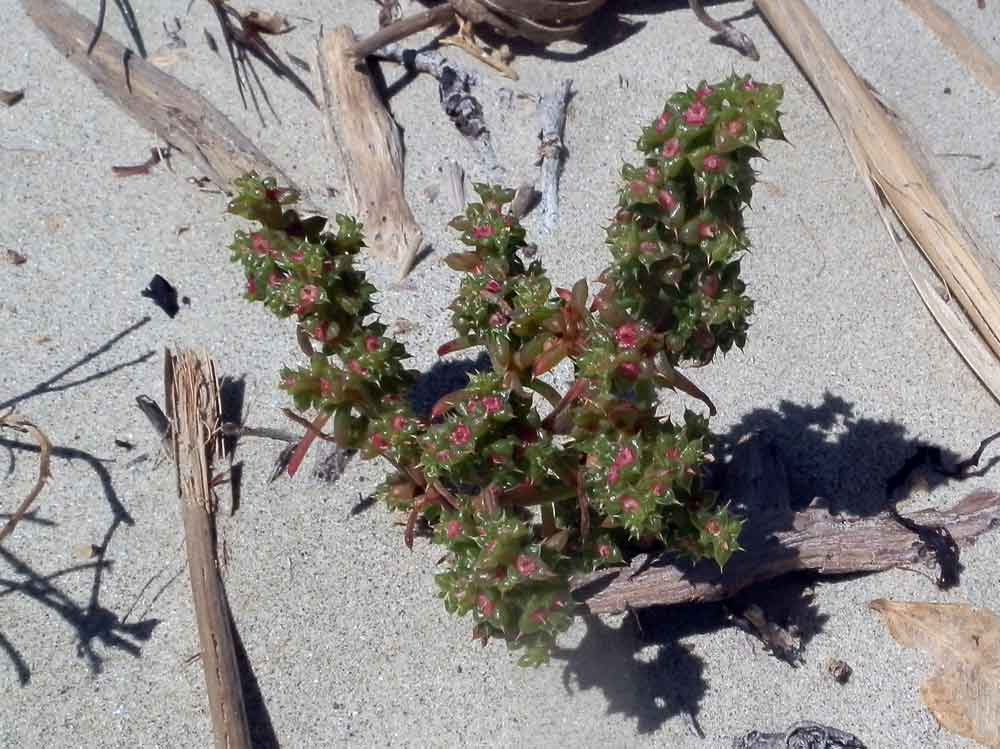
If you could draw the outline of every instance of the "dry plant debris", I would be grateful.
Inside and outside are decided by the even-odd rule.
[[[868,605],[881,615],[891,636],[902,646],[922,650],[934,659],[937,668],[921,687],[921,695],[924,703],[943,728],[995,749],[1000,746],[1000,617],[988,610],[974,608],[965,604],[944,604],[913,602],[898,602],[879,598]]]
[[[0,102],[9,107],[19,103],[24,97],[24,89],[10,91],[8,90],[0,89]]]
[[[52,476],[50,468],[52,444],[44,433],[30,420],[19,415],[11,409],[4,414],[0,415],[0,430],[9,429],[16,432],[30,434],[39,446],[39,460],[38,475],[34,485],[0,530],[0,542],[7,538],[29,511],[46,484]]]

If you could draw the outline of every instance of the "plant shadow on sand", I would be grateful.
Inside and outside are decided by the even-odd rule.
[[[77,653],[95,676],[103,670],[104,659],[94,646],[98,640],[104,647],[123,651],[135,657],[141,654],[140,643],[147,641],[158,623],[157,618],[128,623],[127,614],[120,616],[101,605],[100,596],[104,574],[114,563],[106,557],[113,537],[122,525],[131,526],[135,521],[118,496],[106,461],[80,449],[55,445],[51,451],[53,460],[82,461],[95,473],[111,516],[102,538],[94,546],[94,556],[89,562],[46,573],[40,572],[26,560],[0,546],[0,557],[13,577],[0,577],[0,599],[13,594],[24,595],[59,615],[75,632],[77,639]],[[101,345],[25,392],[0,402],[0,409],[16,406],[31,399],[80,387],[146,361],[154,355],[152,351],[69,381],[67,376],[87,367],[115,347],[122,339],[136,332],[149,322],[151,318],[143,317]],[[19,684],[25,686],[30,682],[31,672],[11,637],[0,630],[0,649],[12,664]],[[92,576],[88,600],[83,604],[77,603],[55,581],[77,573],[88,573]],[[38,455],[38,445],[0,435],[0,447],[6,450],[9,461],[8,474],[14,472],[18,453]],[[39,518],[35,512],[30,522],[42,525],[56,525],[54,521]]]
[[[854,405],[828,392],[819,405],[800,405],[785,400],[777,409],[752,410],[721,438],[715,452],[721,467],[717,481],[724,482],[725,463],[743,438],[764,433],[782,458],[789,477],[792,505],[776,515],[773,507],[760,508],[767,521],[755,527],[754,507],[744,508],[749,520],[741,537],[745,547],[777,530],[791,529],[795,514],[817,496],[828,497],[830,510],[835,515],[870,517],[887,511],[905,496],[911,474],[923,467],[919,477],[929,492],[950,482],[984,476],[1000,459],[997,455],[980,465],[968,461],[960,476],[954,475],[964,458],[948,448],[907,437],[905,425],[856,415]],[[564,681],[581,689],[599,688],[605,693],[609,712],[636,718],[639,732],[653,732],[674,716],[686,717],[691,731],[698,733],[698,703],[707,690],[702,661],[681,644],[684,638],[736,625],[734,616],[752,604],[762,608],[770,622],[797,632],[802,648],[821,631],[830,616],[819,611],[811,593],[820,576],[801,571],[746,588],[725,602],[652,607],[629,612],[619,629],[588,613],[584,618],[588,630],[578,647],[557,651],[555,659],[564,662]],[[717,579],[719,570],[707,561],[692,566],[665,553],[651,562],[651,566],[679,565],[691,581]],[[824,577],[827,582],[850,580],[856,576]],[[955,559],[956,574],[962,568]],[[987,446],[997,435],[983,442]]]

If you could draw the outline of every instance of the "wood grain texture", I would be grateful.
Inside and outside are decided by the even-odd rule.
[[[86,49],[96,29],[92,23],[59,0],[21,0],[26,13],[60,53],[91,80],[100,92],[109,98],[141,125],[188,157],[222,190],[230,191],[234,180],[253,170],[262,176],[273,176],[287,186],[296,187],[289,178],[204,97],[135,54],[104,32],[88,56]]]
[[[352,54],[356,36],[348,26],[342,26],[320,38],[317,51],[317,68],[324,112],[329,134],[337,152],[338,166],[343,172],[352,213],[364,224],[367,245],[375,255],[394,260],[399,267],[401,276],[408,273],[423,242],[423,234],[404,195],[403,145],[398,127],[382,102],[365,62],[357,60]]]

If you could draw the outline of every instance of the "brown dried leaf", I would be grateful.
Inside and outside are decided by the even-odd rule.
[[[24,98],[24,91],[23,89],[11,91],[0,89],[0,102],[9,107],[18,103]]]
[[[937,668],[921,687],[922,700],[943,728],[996,749],[1000,749],[1000,617],[988,610],[975,608],[962,604],[908,603],[877,599],[868,606],[881,614],[892,637],[902,646],[920,649],[934,658]]]
[[[276,35],[289,32],[291,28],[286,18],[282,15],[270,12],[252,9],[241,15],[244,22],[259,32]]]
[[[2,257],[4,262],[15,266],[24,264],[27,260],[26,256],[14,250],[6,249],[3,253]]]

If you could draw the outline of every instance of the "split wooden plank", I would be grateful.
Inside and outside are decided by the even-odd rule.
[[[252,744],[233,635],[231,616],[216,559],[214,519],[215,505],[212,486],[212,466],[215,456],[221,453],[221,401],[214,363],[206,354],[190,352],[171,353],[168,349],[165,353],[166,416],[170,425],[178,494],[180,498],[192,592],[201,648],[201,655],[217,749],[250,749]]]
[[[328,132],[339,156],[338,165],[342,166],[352,213],[364,224],[368,245],[374,254],[395,261],[401,278],[408,273],[423,242],[423,234],[404,195],[403,145],[399,129],[380,98],[366,63],[352,55],[356,39],[351,27],[341,26],[319,39],[317,50],[318,86],[322,93],[322,100]]]
[[[88,56],[87,47],[96,29],[91,22],[59,0],[21,0],[26,13],[64,57],[93,81],[97,88],[140,124],[190,159],[222,190],[230,192],[234,180],[253,170],[262,176],[273,176],[287,186],[296,187],[289,178],[204,97],[133,53],[106,33],[102,33]]]
[[[990,260],[973,244],[932,183],[932,178],[918,161],[906,137],[852,69],[803,0],[756,0],[758,8],[820,95],[836,123],[894,242],[900,241],[892,225],[893,215],[923,254],[979,335],[971,336],[957,312],[942,314],[941,305],[951,300],[930,298],[935,293],[929,284],[913,281],[936,322],[996,399],[1000,399],[1000,300],[995,289],[1000,288],[1000,279]]]

